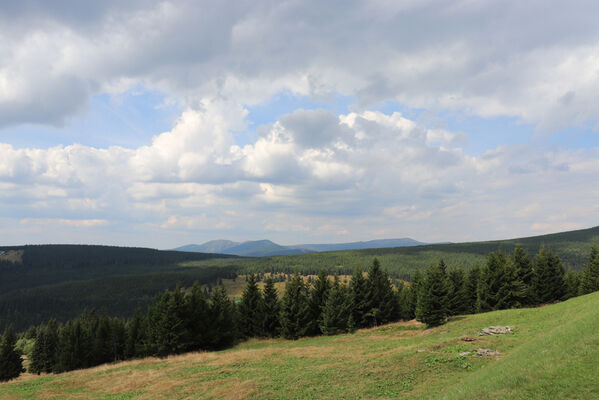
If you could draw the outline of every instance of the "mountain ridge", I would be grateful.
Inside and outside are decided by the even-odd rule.
[[[176,251],[182,251],[208,253],[217,253],[250,257],[263,257],[285,255],[291,255],[318,252],[348,250],[372,249],[381,248],[401,247],[425,245],[426,243],[417,241],[413,239],[405,237],[406,238],[385,239],[340,243],[310,244],[286,245],[281,245],[266,239],[252,241],[238,242],[223,239],[213,240],[200,244],[189,244],[173,249]]]

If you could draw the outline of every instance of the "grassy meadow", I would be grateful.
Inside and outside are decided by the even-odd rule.
[[[443,326],[428,330],[415,321],[397,323],[338,336],[307,338],[295,341],[275,340],[251,340],[226,351],[192,353],[161,359],[152,358],[105,365],[58,375],[24,375],[12,382],[0,384],[0,399],[318,399],[541,399],[599,399],[599,292],[555,304],[537,308],[498,311],[489,313],[456,317]],[[482,337],[477,335],[481,329],[493,325],[509,325],[515,327],[512,334]],[[501,355],[492,357],[463,356],[459,354],[479,348],[497,350]],[[475,341],[463,341],[466,336]]]

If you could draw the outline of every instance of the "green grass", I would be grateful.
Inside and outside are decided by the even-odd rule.
[[[251,399],[497,399],[597,399],[599,394],[599,292],[557,304],[538,308],[500,311],[483,314],[456,317],[443,326],[427,330],[413,320],[360,331],[352,335],[308,338],[295,341],[275,340],[251,340],[226,351],[188,354],[168,358],[136,360],[58,375],[38,376],[26,374],[16,381],[0,384],[0,399],[90,398],[95,399],[152,399],[156,398]],[[484,337],[476,336],[481,329],[491,325],[510,325],[516,327],[512,334]],[[501,356],[482,358],[459,355],[465,351],[474,351],[478,348],[490,348],[500,352]],[[475,342],[462,341],[463,336],[475,337]]]

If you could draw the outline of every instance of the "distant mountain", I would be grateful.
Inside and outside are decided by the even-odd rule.
[[[237,246],[241,244],[240,242],[235,242],[228,240],[214,240],[207,242],[200,245],[194,244],[190,244],[173,249],[179,251],[196,252],[207,253],[218,253],[225,254],[225,250]]]
[[[242,243],[225,240],[213,240],[200,245],[194,244],[187,245],[174,249],[180,251],[211,253],[217,253],[250,257],[261,257],[300,254],[316,252],[347,250],[384,248],[414,246],[427,244],[408,238],[400,238],[398,239],[389,239],[365,241],[347,243],[327,244],[305,244],[286,246],[280,245],[268,240],[247,241]]]

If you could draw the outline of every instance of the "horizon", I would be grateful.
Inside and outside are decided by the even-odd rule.
[[[0,245],[70,243],[169,248],[226,237],[234,241],[267,239],[277,243],[306,244],[343,243],[405,237],[428,243],[482,241],[542,235],[599,225],[599,95],[599,27],[593,17],[599,10],[599,4],[493,2],[352,2],[341,5],[315,2],[247,3],[223,7],[222,2],[171,3],[162,1],[82,3],[69,0],[58,4],[36,0],[0,5],[0,41],[7,55],[0,59]]]

